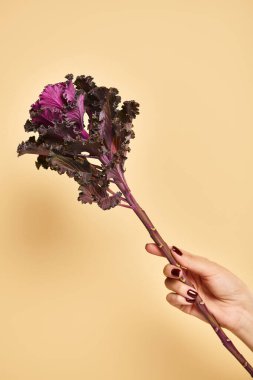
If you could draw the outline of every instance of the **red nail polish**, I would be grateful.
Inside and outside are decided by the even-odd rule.
[[[180,271],[180,269],[174,268],[171,270],[171,274],[174,276],[179,277]]]
[[[176,246],[172,246],[172,250],[176,253],[181,256],[182,254],[182,253]]]
[[[195,301],[195,299],[185,298],[187,302],[192,303],[196,302]]]
[[[194,298],[196,298],[198,294],[196,291],[189,289],[187,292],[188,295]]]

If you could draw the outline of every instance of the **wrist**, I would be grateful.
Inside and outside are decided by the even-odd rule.
[[[234,331],[231,329],[232,332],[241,340],[253,351],[253,293],[249,292],[245,301],[244,305],[240,310],[240,312],[241,316],[239,325]]]

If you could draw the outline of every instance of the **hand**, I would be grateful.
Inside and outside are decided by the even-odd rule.
[[[181,270],[179,267],[169,264],[164,267],[164,273],[166,277],[165,284],[167,288],[174,292],[168,294],[166,298],[169,303],[186,313],[205,321],[205,319],[193,303],[197,294],[197,292],[206,304],[209,310],[215,317],[221,326],[228,329],[241,339],[253,351],[253,294],[245,284],[229,270],[203,257],[194,255],[184,250],[169,246],[173,255],[180,266],[187,267],[186,272],[188,278],[194,286],[194,288],[187,285],[178,280],[181,275]],[[148,252],[159,256],[164,256],[162,252],[156,244],[150,243],[145,247]]]

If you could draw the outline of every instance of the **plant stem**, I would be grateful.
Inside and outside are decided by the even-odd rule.
[[[127,208],[132,209],[132,207],[124,204],[120,204],[120,203],[117,205],[123,207]]]
[[[142,222],[148,231],[150,235],[153,240],[164,254],[170,263],[177,266],[180,266],[175,259],[172,254],[168,245],[162,238],[145,212],[140,206],[132,195],[130,190],[125,179],[124,174],[119,166],[117,169],[117,175],[114,179],[116,184],[120,190],[124,195],[129,204],[135,213]],[[250,374],[253,378],[253,368],[239,352],[231,341],[224,332],[216,319],[208,309],[201,297],[198,295],[194,304],[195,304],[220,339],[222,343],[227,349],[241,364]],[[194,288],[194,286],[188,278],[183,268],[181,268],[183,275],[180,280],[189,286]]]
[[[110,193],[114,195],[116,193],[113,191],[109,188],[106,190]],[[128,203],[126,199],[124,197],[120,197],[121,200]]]

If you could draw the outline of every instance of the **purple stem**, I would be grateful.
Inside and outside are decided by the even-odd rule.
[[[115,171],[115,175],[114,179],[115,183],[123,194],[131,207],[135,213],[139,218],[142,222],[148,231],[150,235],[153,240],[164,254],[170,263],[180,267],[180,266],[175,259],[172,254],[168,245],[162,238],[145,212],[139,205],[131,193],[131,191],[127,184],[124,174],[119,165]],[[227,349],[241,364],[250,374],[253,378],[253,368],[246,360],[236,348],[232,342],[227,336],[224,332],[216,319],[213,315],[208,309],[202,298],[198,295],[194,303],[206,320],[211,326],[217,335],[220,339],[222,343]],[[194,286],[188,278],[183,268],[181,267],[183,275],[180,280],[189,286],[194,288]]]
[[[109,188],[108,187],[107,191],[112,194],[114,195],[116,193],[113,191]],[[127,201],[124,197],[120,197],[120,201],[121,200],[128,203]],[[129,208],[131,207],[129,206],[128,206]]]
[[[124,207],[127,208],[132,209],[132,207],[124,204],[119,203],[118,206]]]

